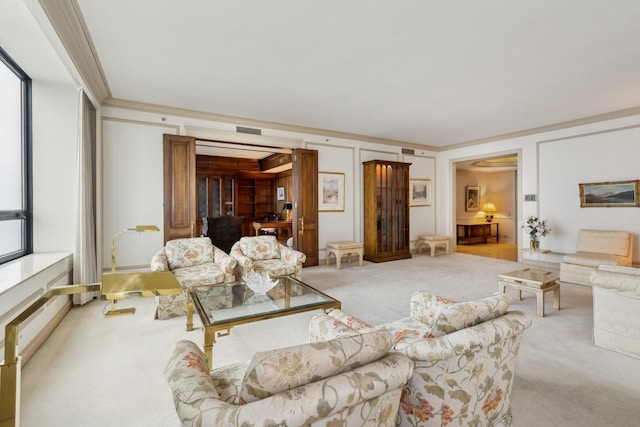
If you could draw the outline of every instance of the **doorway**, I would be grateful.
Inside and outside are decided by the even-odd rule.
[[[518,244],[519,228],[517,220],[518,216],[518,152],[499,154],[455,162],[455,179],[454,198],[456,251],[474,255],[513,261],[518,261]]]

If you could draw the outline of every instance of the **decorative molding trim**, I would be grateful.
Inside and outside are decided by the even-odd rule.
[[[400,141],[342,132],[325,129],[314,128],[281,123],[250,119],[233,116],[174,107],[164,106],[133,101],[114,98],[108,98],[103,100],[102,106],[152,113],[186,117],[204,120],[214,121],[261,128],[314,135],[325,137],[348,139],[379,144],[389,145],[403,147],[411,147],[422,150],[440,151],[437,147],[430,146]]]
[[[80,76],[100,104],[106,98],[111,97],[111,92],[94,45],[76,0],[63,0],[54,2],[46,0],[37,0],[46,15]]]
[[[263,135],[249,134],[203,127],[191,126],[185,126],[185,131],[187,136],[209,140],[247,144],[278,148],[302,148],[302,140]]]
[[[557,123],[538,127],[490,137],[478,139],[452,145],[435,150],[437,151],[444,151],[488,143],[549,132],[601,122],[627,117],[640,114],[640,106],[602,114]],[[547,141],[550,141],[573,138],[573,136],[569,136],[571,137],[551,139]],[[600,131],[591,133],[595,134],[609,131]]]

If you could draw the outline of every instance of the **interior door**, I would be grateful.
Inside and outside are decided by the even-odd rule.
[[[184,136],[165,134],[163,140],[164,186],[164,237],[165,243],[169,240],[180,238],[193,237],[195,232],[196,212],[196,171],[195,138]]]
[[[318,248],[318,150],[294,149],[292,155],[293,187],[293,205],[292,232],[294,240],[294,248],[306,254],[305,266],[317,266],[319,261]]]

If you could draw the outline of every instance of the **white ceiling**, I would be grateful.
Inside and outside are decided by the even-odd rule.
[[[221,1],[215,0],[76,0],[84,17],[112,97],[122,99],[388,139],[439,148],[606,114],[640,106],[640,3],[636,0],[577,0],[522,2],[502,0],[415,1],[369,0],[270,0]]]

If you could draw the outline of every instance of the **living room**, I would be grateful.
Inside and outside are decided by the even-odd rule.
[[[581,208],[579,184],[636,180],[640,153],[640,111],[634,85],[615,89],[630,94],[626,103],[616,104],[602,101],[602,114],[583,113],[574,120],[563,120],[526,127],[515,125],[511,134],[484,140],[469,138],[443,148],[435,145],[363,137],[353,134],[260,120],[237,120],[214,113],[129,99],[108,98],[101,101],[78,70],[56,35],[57,30],[45,16],[52,12],[36,2],[12,0],[2,4],[0,44],[33,78],[33,163],[34,253],[54,252],[71,253],[75,252],[77,174],[74,168],[78,137],[79,86],[96,107],[98,164],[97,169],[97,216],[98,272],[108,271],[111,254],[111,236],[121,228],[139,224],[163,224],[162,135],[168,133],[223,140],[238,140],[237,126],[247,126],[262,130],[257,143],[272,146],[318,150],[318,171],[344,173],[344,212],[319,212],[319,248],[321,264],[326,257],[327,242],[346,240],[363,241],[362,162],[375,159],[409,162],[411,178],[431,180],[433,194],[431,206],[417,206],[410,209],[410,241],[415,242],[419,234],[434,233],[456,236],[457,209],[462,201],[456,190],[455,163],[516,153],[517,167],[515,208],[495,214],[517,225],[529,215],[537,215],[549,222],[552,232],[542,239],[541,246],[551,251],[549,262],[556,263],[558,254],[574,252],[578,228],[625,230],[640,236],[638,213],[634,208]],[[145,268],[163,243],[162,233],[126,233],[118,241],[118,268],[124,270]],[[2,294],[2,336],[12,308],[23,303],[24,297],[38,290],[38,286],[9,300]],[[57,302],[44,310],[50,320],[69,308]],[[512,239],[522,247],[529,245],[525,235],[518,230]],[[634,240],[634,265],[640,262],[640,238]],[[580,288],[569,292],[582,302],[589,298]],[[493,270],[488,270],[482,281],[498,283]],[[458,288],[448,297],[465,298]],[[169,327],[183,331],[181,322],[173,322]],[[114,319],[100,319],[104,328]],[[117,319],[122,328],[128,328],[126,321]],[[630,369],[638,365],[618,361]],[[469,291],[469,297],[480,297],[476,291]],[[136,316],[149,316],[142,308]],[[399,304],[408,305],[405,294]],[[27,330],[26,336],[37,336],[35,332]],[[498,290],[487,285],[482,291]],[[551,332],[554,323],[545,323]],[[638,389],[628,391],[638,397]],[[447,288],[436,289],[446,294]]]

